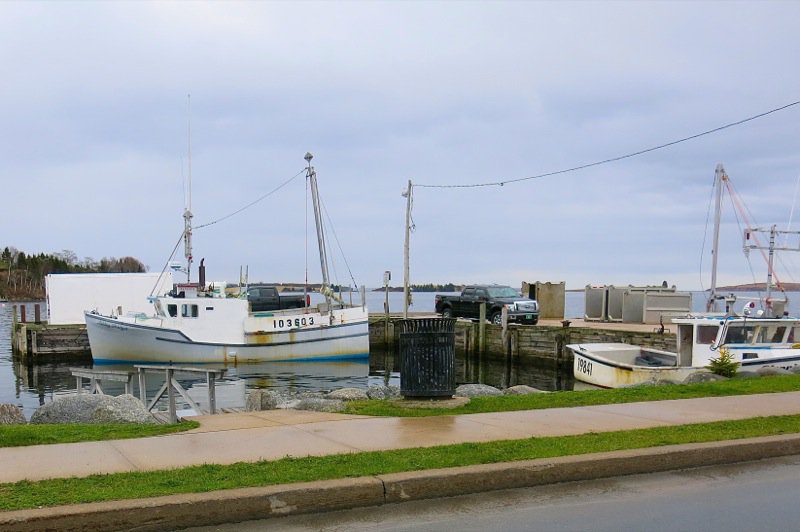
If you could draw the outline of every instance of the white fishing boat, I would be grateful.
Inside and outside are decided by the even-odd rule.
[[[170,293],[150,298],[153,304],[153,314],[103,315],[92,310],[84,313],[93,360],[99,363],[134,363],[155,362],[181,364],[192,363],[217,363],[228,364],[270,361],[326,360],[369,357],[368,311],[365,304],[355,305],[345,304],[329,287],[327,261],[315,170],[311,164],[312,154],[306,154],[307,172],[315,215],[322,273],[322,291],[326,302],[303,308],[251,313],[248,299],[225,297],[224,291],[203,292],[204,283],[177,285]],[[191,210],[184,211],[185,227],[183,236],[189,272],[191,265]]]
[[[769,250],[766,296],[758,300],[762,308],[757,309],[754,301],[747,302],[738,314],[734,312],[735,296],[718,296],[716,289],[716,264],[719,235],[721,194],[723,185],[727,185],[728,178],[722,165],[718,165],[715,176],[716,198],[716,209],[711,288],[706,313],[691,314],[671,319],[677,326],[676,353],[622,343],[588,343],[567,345],[574,355],[573,373],[576,380],[603,387],[610,388],[663,381],[682,382],[690,375],[697,372],[708,372],[707,367],[713,359],[718,359],[723,347],[739,365],[739,371],[751,371],[765,367],[790,369],[800,364],[800,318],[790,317],[784,313],[787,299],[772,299],[774,253],[778,250],[798,251],[798,248],[778,247],[775,242],[780,234],[800,234],[798,231],[778,231],[774,225],[768,231],[770,235],[769,247],[758,245],[756,235],[762,229],[746,229],[745,234],[745,250],[754,249]],[[721,299],[726,302],[726,310],[717,312],[716,306]]]

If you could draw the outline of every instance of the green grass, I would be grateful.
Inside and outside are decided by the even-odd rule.
[[[0,510],[4,511],[71,504],[149,497],[181,493],[193,493],[235,488],[273,485],[308,481],[387,474],[391,473],[513,461],[689,443],[737,439],[800,432],[800,415],[793,415],[615,432],[480,443],[471,443],[435,447],[315,457],[295,458],[229,465],[205,465],[165,471],[97,475],[85,478],[56,479],[35,482],[23,481],[11,484],[0,484]]]
[[[395,405],[390,401],[355,401],[348,403],[346,413],[351,414],[382,416],[412,417],[448,415],[570,407],[650,401],[757,394],[800,391],[800,375],[782,375],[756,378],[735,378],[724,381],[679,385],[651,386],[604,390],[604,389],[502,396],[472,398],[469,403],[462,407],[450,409],[436,408],[405,408]]]
[[[10,447],[34,445],[93,441],[136,438],[176,433],[199,427],[199,423],[195,421],[188,421],[172,425],[110,424],[37,424],[15,425],[0,425],[0,447]]]
[[[569,407],[692,398],[800,391],[800,375],[785,375],[750,379],[736,378],[725,381],[690,385],[654,386],[608,390],[589,390],[522,395],[472,398],[467,405],[453,409],[431,408],[402,408],[389,401],[354,401],[347,404],[347,413],[363,415],[409,417],[449,415]],[[0,447],[63,443],[144,437],[189,430],[198,426],[197,422],[185,422],[177,425],[92,425],[76,424],[54,425],[0,425]]]

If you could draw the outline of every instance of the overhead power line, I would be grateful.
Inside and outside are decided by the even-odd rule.
[[[433,184],[414,184],[413,187],[436,188],[470,188],[496,186],[501,186],[546,177],[563,174],[622,160],[669,147],[746,123],[800,104],[799,100],[771,110],[696,134],[656,146],[619,156],[561,170],[520,178],[501,181],[472,184],[453,184],[449,185]]]

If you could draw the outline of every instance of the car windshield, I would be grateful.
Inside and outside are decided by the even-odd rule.
[[[494,287],[489,287],[487,290],[491,297],[500,298],[518,297],[520,296],[519,292],[512,288],[507,286],[498,286]]]

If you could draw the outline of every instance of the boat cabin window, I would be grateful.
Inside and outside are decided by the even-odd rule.
[[[790,330],[787,338],[787,342],[791,343],[795,342],[800,341],[800,327],[795,326],[797,327],[792,327]]]
[[[704,344],[711,345],[715,340],[719,329],[717,325],[711,326],[701,326],[703,325],[697,327],[697,337],[696,344]]]
[[[181,304],[181,317],[189,317],[196,318],[199,314],[198,309],[198,305],[190,304]]]
[[[727,333],[724,342],[726,344],[732,344],[751,343],[754,336],[754,328],[751,326],[732,325],[727,329]]]
[[[760,329],[756,343],[782,343],[787,327],[785,326],[765,326]]]
[[[174,317],[178,316],[177,315],[177,305],[175,304],[168,304],[167,307],[169,316]]]

